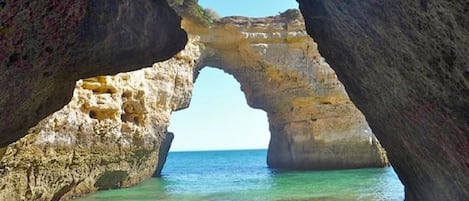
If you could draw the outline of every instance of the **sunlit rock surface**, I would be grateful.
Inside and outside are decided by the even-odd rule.
[[[336,71],[340,79],[344,84],[352,99],[366,116],[370,125],[388,152],[390,160],[405,187],[406,200],[436,200],[469,200],[469,83],[468,79],[469,71],[469,4],[467,0],[451,1],[430,0],[410,1],[404,0],[382,1],[304,0],[298,0],[301,10],[305,16],[308,32],[319,44],[319,50]]]
[[[7,147],[5,154],[0,162],[0,200],[59,200],[103,189],[127,187],[160,172],[173,136],[167,130],[171,111],[187,107],[191,96],[194,60],[199,56],[198,46],[188,42],[187,49],[169,60],[138,71],[118,74],[114,76],[101,76],[81,80],[77,82],[71,102],[59,111],[51,115],[29,130],[28,135]]]
[[[269,167],[299,169],[332,169],[370,167],[382,167],[388,164],[384,150],[374,136],[364,117],[349,99],[342,84],[338,80],[334,72],[318,53],[316,44],[306,33],[303,20],[298,11],[290,10],[278,16],[262,18],[226,17],[213,24],[211,28],[203,30],[184,19],[183,26],[190,34],[196,34],[201,37],[200,42],[205,45],[203,56],[199,62],[199,68],[207,65],[217,67],[232,75],[240,82],[242,90],[246,96],[248,104],[252,107],[262,109],[267,112],[269,120],[271,136],[267,158]]]

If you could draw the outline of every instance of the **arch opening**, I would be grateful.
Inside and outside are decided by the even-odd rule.
[[[217,150],[244,149],[267,149],[270,134],[269,134],[267,117],[265,112],[261,110],[251,108],[246,104],[246,100],[243,93],[240,89],[240,84],[230,75],[217,68],[211,67],[206,67],[201,70],[195,82],[190,105],[187,109],[182,110],[172,113],[170,126],[168,130],[175,133],[175,138],[172,143],[171,151]]]

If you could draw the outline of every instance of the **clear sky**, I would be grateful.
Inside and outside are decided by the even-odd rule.
[[[270,137],[267,116],[264,111],[250,108],[247,104],[243,93],[240,89],[240,85],[232,76],[214,68],[204,68],[200,74],[195,84],[192,99],[189,108],[177,112],[173,112],[171,120],[171,124],[168,130],[174,132],[175,136],[170,151],[207,150],[221,150],[242,149],[267,148]],[[259,17],[275,15],[289,8],[297,8],[298,6],[295,0],[199,0],[200,6],[214,9],[221,17],[236,15],[254,17]]]
[[[297,0],[199,0],[199,5],[205,8],[210,8],[216,11],[221,17],[228,16],[235,16],[233,15],[252,17],[260,17],[276,15],[281,12],[285,11],[286,9],[293,8],[298,8]]]

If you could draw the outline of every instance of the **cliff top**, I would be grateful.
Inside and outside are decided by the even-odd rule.
[[[251,27],[264,26],[267,24],[275,25],[282,24],[293,24],[304,25],[304,20],[299,10],[297,9],[287,9],[286,11],[282,12],[275,16],[257,17],[229,16],[221,18],[215,11],[208,8],[204,8],[199,5],[197,0],[167,0],[171,7],[183,18],[192,21],[193,23],[207,27],[214,25],[231,24],[236,24],[245,27]]]
[[[304,23],[304,20],[302,16],[299,11],[300,10],[294,9],[287,9],[287,10],[274,16],[258,17],[254,17],[234,16],[230,16],[224,17],[214,22],[216,24],[223,24],[230,23],[244,25],[251,25],[255,26],[257,24],[263,24],[270,23],[268,24],[285,23],[292,23],[297,22]]]

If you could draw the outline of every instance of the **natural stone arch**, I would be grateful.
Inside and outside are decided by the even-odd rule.
[[[383,166],[387,164],[384,151],[371,133],[361,113],[353,106],[333,72],[318,54],[314,42],[307,36],[301,19],[289,20],[283,17],[255,18],[226,18],[210,27],[192,26],[188,20],[183,24],[190,34],[189,42],[184,50],[165,62],[155,64],[152,68],[110,76],[102,76],[78,81],[71,103],[42,121],[35,127],[30,129],[28,135],[0,151],[0,189],[0,200],[19,200],[23,198],[30,200],[66,199],[82,194],[102,189],[130,186],[158,172],[162,168],[172,136],[167,130],[171,112],[188,106],[190,98],[195,68],[206,65],[216,66],[233,75],[239,81],[251,107],[260,108],[268,113],[272,138],[269,148],[269,161],[270,167],[314,169]]]
[[[381,167],[388,164],[385,152],[369,128],[364,117],[349,99],[342,84],[338,81],[334,72],[319,54],[315,43],[305,32],[302,18],[292,19],[276,16],[277,17],[259,18],[228,17],[213,25],[209,30],[191,29],[191,22],[185,21],[184,25],[187,31],[195,30],[200,37],[200,43],[206,46],[198,63],[198,68],[209,66],[217,67],[234,76],[240,84],[248,103],[251,107],[264,110],[268,115],[271,138],[268,151],[268,163],[270,167],[281,168],[308,169],[328,169],[366,167]]]
[[[467,27],[462,25],[467,21],[465,6],[467,2],[421,1],[423,2],[404,1],[379,3],[362,1],[346,5],[339,1],[297,1],[301,3],[304,14],[310,18],[308,29],[317,28],[319,34],[312,34],[317,39],[331,48],[322,47],[330,62],[335,62],[334,66],[347,77],[349,87],[356,102],[380,131],[381,138],[391,153],[397,172],[406,186],[406,199],[412,200],[425,199],[429,200],[454,199],[467,196],[467,151],[467,137],[463,135],[468,126],[459,108],[467,108],[453,103],[463,103],[465,96],[460,96],[466,89],[465,85],[453,87],[450,83],[461,83],[467,73],[464,63],[467,43],[463,43]],[[70,83],[79,77],[99,74],[105,72],[116,72],[125,68],[116,68],[130,58],[134,62],[125,62],[128,65],[143,62],[134,58],[121,56],[123,52],[129,52],[127,45],[101,51],[93,37],[99,27],[92,27],[84,32],[77,30],[83,26],[77,26],[95,18],[79,18],[79,23],[67,23],[65,30],[59,39],[60,43],[55,40],[46,40],[56,36],[54,29],[63,25],[67,15],[77,12],[63,12],[59,9],[55,9],[47,15],[41,12],[30,12],[38,16],[28,26],[14,26],[25,21],[22,17],[11,17],[15,22],[10,24],[18,30],[26,30],[33,35],[39,31],[28,27],[52,15],[57,17],[51,29],[41,30],[46,36],[45,44],[52,42],[59,47],[57,51],[52,51],[53,59],[40,60],[39,65],[31,69],[13,68],[3,75],[8,75],[3,83],[7,87],[3,94],[7,114],[0,128],[4,134],[1,139],[3,146],[24,134],[24,130],[42,117],[64,104],[65,99],[50,103],[59,97],[68,97],[72,87]],[[167,41],[165,36],[174,36],[178,39],[158,45],[148,43],[151,47],[162,48],[164,56],[160,54],[139,54],[149,50],[147,45],[138,45],[139,51],[131,51],[136,55],[154,59],[156,55],[166,58],[173,53],[165,48],[176,43],[180,45],[185,41],[174,14],[161,13],[166,20],[157,20],[166,26],[170,20],[175,27],[147,26],[142,29],[160,27],[156,30],[163,34],[161,40]],[[356,36],[361,36],[362,45],[381,48],[383,43],[396,44],[392,52],[396,49],[411,53],[424,54],[419,58],[415,57],[401,60],[403,54],[385,54],[374,48],[363,48],[357,45]],[[422,87],[436,89],[441,88],[451,88],[451,97],[439,92],[422,94],[415,92],[410,100],[396,89],[402,86],[403,81],[409,84],[404,87],[418,89]],[[143,33],[148,37],[159,36],[145,31],[139,32],[132,31],[125,34],[111,30],[107,33],[119,33],[119,37],[109,44],[109,40],[100,41],[101,47],[111,44],[138,44],[119,39],[124,38],[138,40],[144,38],[133,35]],[[88,1],[79,2],[77,6],[71,6],[70,2],[64,1],[57,4],[56,8],[75,7],[81,17],[93,12],[83,8]],[[457,59],[458,69],[448,70],[455,75],[442,82],[440,76],[447,76],[447,73],[434,73],[433,69],[444,69],[455,64],[453,59]],[[360,53],[356,58],[362,57],[369,62],[370,54],[379,65],[363,65],[355,60],[342,59],[356,55],[350,53]],[[394,104],[408,111],[418,111],[419,121],[402,115],[393,108]],[[408,73],[393,77],[382,74],[378,67],[383,65],[387,69],[398,69]],[[11,4],[7,3],[1,14],[12,12],[13,16],[24,14],[23,10],[9,8]],[[57,75],[70,75],[61,69],[75,69],[77,72],[67,80],[57,79]],[[2,60],[4,64],[11,61],[19,63],[26,58],[14,53],[11,58]],[[131,30],[123,26],[117,26],[125,31],[140,30],[140,23],[130,23]],[[35,45],[27,45],[23,52],[31,52],[44,51]],[[437,112],[430,114],[426,113],[425,103],[431,103]],[[455,46],[456,52],[451,51],[448,58],[446,52],[439,53],[432,48],[446,50]],[[421,68],[430,66],[428,62],[443,63],[443,68]],[[383,77],[393,87],[382,90]],[[109,17],[102,26],[117,22],[115,18]],[[90,58],[97,62],[92,65],[80,63]],[[75,58],[71,65],[58,65],[71,58]],[[102,7],[95,7],[100,11],[118,17]],[[411,41],[406,48],[400,43],[395,42],[404,40]],[[39,99],[25,99],[23,94],[31,94]],[[36,61],[37,57],[29,55],[26,62]],[[78,32],[84,39],[71,40]],[[23,36],[14,30],[8,33],[17,37]],[[363,69],[372,73],[362,77],[360,73]],[[18,98],[10,91],[23,91]],[[36,9],[28,6],[28,10],[44,11],[49,9]],[[56,83],[63,85],[65,80],[68,85],[66,90]],[[417,31],[412,27],[423,27],[427,30]],[[435,124],[437,129],[428,130],[422,123],[432,128]],[[5,148],[0,148],[0,159],[5,152]],[[389,125],[382,119],[397,122]],[[365,29],[375,25],[377,31]],[[141,19],[141,8],[135,18]],[[154,9],[150,9],[149,16],[154,16]],[[382,102],[394,103],[383,107]],[[24,43],[40,41],[35,38]],[[83,41],[94,41],[91,46]],[[336,33],[338,37],[330,37],[331,33]],[[365,49],[371,51],[357,51],[357,48]],[[36,79],[23,79],[24,75]],[[18,43],[9,39],[21,47],[23,42]],[[420,74],[430,75],[423,79]],[[351,69],[348,61],[353,61]],[[70,47],[66,44],[79,44]],[[55,10],[62,14],[56,16]],[[48,4],[39,4],[48,8]],[[176,28],[179,34],[173,34]],[[46,101],[48,107],[42,107]],[[413,39],[420,39],[419,44]],[[25,5],[30,1],[22,1]],[[39,73],[32,69],[40,69]],[[458,97],[459,101],[455,101],[454,97]],[[80,45],[88,46],[82,49]],[[453,124],[457,126],[444,127]],[[424,65],[415,65],[420,62]],[[312,3],[319,5],[313,7]],[[446,23],[433,23],[440,21]],[[36,93],[24,93],[31,91]]]

